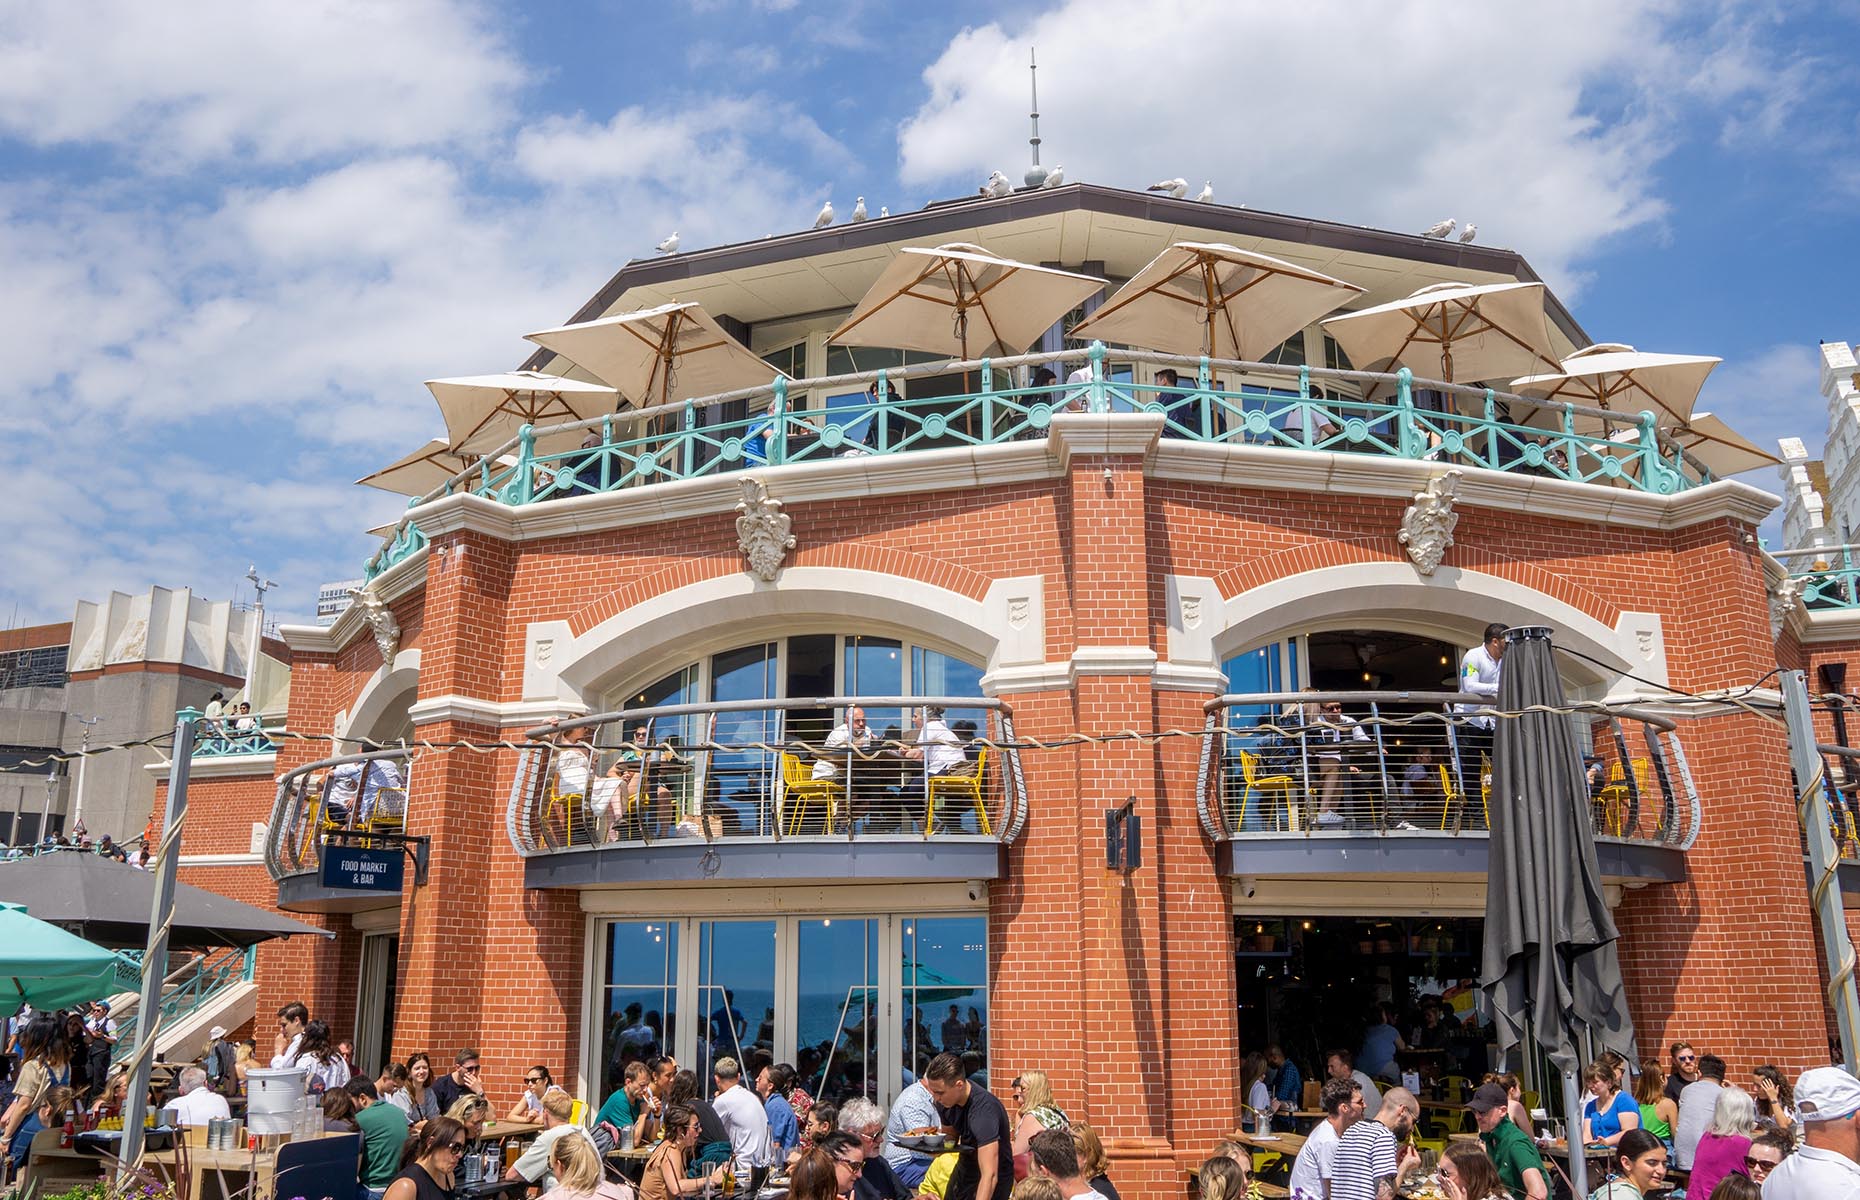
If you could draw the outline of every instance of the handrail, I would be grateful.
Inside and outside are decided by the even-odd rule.
[[[385,760],[404,760],[407,764],[401,788],[403,813],[407,790],[411,783],[411,751],[403,746],[335,756],[299,766],[279,776],[273,810],[266,828],[264,857],[268,872],[274,880],[316,868],[320,860],[321,834],[328,823],[326,806],[329,781],[325,773],[324,789],[312,797],[307,786],[311,777],[339,766]],[[368,792],[368,773],[365,769],[357,791],[357,803],[351,806],[341,827],[351,829],[381,791],[394,789],[377,785],[375,793]],[[312,809],[306,819],[306,802]]]
[[[1052,414],[1079,400],[1100,414],[1116,405],[1172,414],[1185,405],[1200,412],[1199,418],[1166,420],[1169,436],[1222,444],[1251,440],[1312,450],[1380,453],[1402,458],[1445,458],[1496,470],[1526,469],[1577,482],[1617,482],[1662,495],[1714,479],[1710,468],[1662,429],[1651,412],[1630,413],[1569,402],[1557,404],[1494,389],[1416,378],[1405,369],[1391,373],[1110,349],[1095,341],[1086,349],[928,363],[794,380],[781,376],[761,385],[599,417],[523,429],[408,505],[409,510],[464,490],[512,504],[756,465],[747,448],[763,433],[767,444],[756,452],[769,466],[819,460],[845,446],[844,430],[869,422],[879,427],[881,444],[865,452],[883,454],[930,448],[952,435],[947,416],[933,408],[955,406],[969,423],[981,421],[984,436],[957,439],[973,445],[1044,435]],[[813,444],[794,450],[787,435],[795,422],[813,428],[812,413],[794,414],[787,398],[798,390],[864,386],[877,383],[879,400],[843,424],[826,423]],[[1082,361],[1091,364],[1092,379],[1041,387],[995,388],[993,370]],[[1163,395],[1157,384],[1106,380],[1103,368],[1108,355],[1118,362],[1187,369],[1194,375]],[[891,395],[894,382],[980,372],[981,391],[910,399]],[[366,567],[370,578],[425,546],[425,537],[405,514]],[[771,397],[770,411],[720,425],[697,422],[700,407]],[[1429,411],[1414,402],[1416,389],[1475,401],[1479,416]],[[1557,427],[1535,427],[1497,420],[1497,406],[1515,403],[1561,418]],[[601,442],[582,449],[537,454],[538,439],[566,437],[599,429]],[[673,429],[615,442],[616,426],[643,429],[655,418],[667,418]],[[1575,432],[1577,416],[1622,428],[1622,439]],[[1312,394],[1313,382],[1360,386],[1363,396]],[[1283,395],[1247,384],[1243,378],[1285,381]],[[1271,423],[1295,417],[1305,428],[1296,438]],[[1215,373],[1237,376],[1225,390],[1212,387]],[[905,435],[888,445],[886,431],[895,420]],[[1394,389],[1386,402],[1367,399],[1385,384]],[[1231,427],[1218,433],[1209,426],[1215,413]],[[598,487],[579,475],[598,465]],[[1330,434],[1313,435],[1314,422],[1335,426]],[[555,486],[556,471],[567,473],[567,486]],[[1246,408],[1265,399],[1272,411]],[[514,451],[515,464],[498,465]]]
[[[991,696],[878,696],[772,698],[659,705],[564,719],[531,729],[513,781],[505,824],[511,844],[521,856],[595,848],[609,840],[632,845],[682,837],[707,844],[789,838],[986,840],[1011,843],[1023,828],[1029,803],[1009,704]],[[969,764],[933,777],[900,753],[916,743],[907,737],[880,738],[874,728],[864,745],[826,747],[827,732],[849,707],[898,714],[927,706],[977,716],[987,728],[965,738],[958,718],[953,730]],[[754,726],[741,737],[718,736],[717,718],[745,714]],[[599,734],[612,727],[623,738],[645,724],[646,735],[609,744]],[[789,724],[796,711],[820,714],[813,722]],[[650,728],[661,720],[676,723],[672,732]],[[612,753],[615,761],[603,774],[600,759]]]
[[[1196,806],[1205,832],[1217,842],[1264,831],[1255,824],[1268,800],[1279,806],[1273,821],[1299,835],[1321,832],[1327,814],[1335,831],[1424,831],[1428,827],[1390,813],[1419,803],[1442,832],[1482,832],[1489,776],[1490,735],[1483,719],[1506,720],[1509,714],[1484,696],[1438,691],[1313,691],[1232,693],[1206,701]],[[1587,771],[1597,835],[1689,848],[1699,833],[1702,805],[1672,719],[1632,705],[1573,700],[1564,707],[1596,730]],[[1310,706],[1332,702],[1356,707],[1359,714],[1338,719],[1281,714],[1280,706]],[[1639,723],[1646,757],[1632,753],[1622,722]],[[1237,724],[1226,715],[1234,707],[1272,710],[1257,720]],[[1388,716],[1382,706],[1440,708]],[[1641,815],[1656,798],[1660,804],[1649,828]],[[1419,735],[1411,752],[1401,740],[1410,733]],[[1398,788],[1390,763],[1405,772]],[[1476,722],[1479,740],[1465,729]],[[1279,756],[1266,765],[1268,751]]]
[[[193,1012],[234,983],[250,982],[255,976],[255,946],[229,948],[211,956],[197,954],[188,962],[164,978],[159,1013],[162,1025],[167,1026]],[[117,1058],[127,1057],[133,1050],[136,1040],[132,1035],[142,1013],[136,1012],[118,1022]]]

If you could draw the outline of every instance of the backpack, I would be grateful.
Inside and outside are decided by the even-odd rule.
[[[235,1068],[236,1050],[232,1044],[222,1039],[215,1042],[207,1054],[203,1065],[214,1090],[224,1096],[238,1095],[238,1082]]]

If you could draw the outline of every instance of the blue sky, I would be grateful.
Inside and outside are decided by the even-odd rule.
[[[1410,230],[1450,215],[1528,256],[1597,339],[1725,358],[1702,401],[1765,446],[1788,434],[1821,441],[1815,340],[1852,338],[1860,169],[1851,42],[1857,7],[1585,0],[1554,6],[1166,0],[1134,9],[1111,0],[893,6],[852,0],[690,0],[668,3],[274,3],[201,0],[179,7],[99,0],[0,5],[0,297],[0,466],[10,482],[8,535],[0,541],[0,621],[66,620],[76,599],[159,584],[234,596],[251,561],[284,585],[271,600],[289,619],[309,612],[318,582],[353,575],[398,501],[348,483],[438,431],[423,378],[513,367],[527,352],[521,333],[561,322],[623,263],[677,228],[687,249],[806,226],[823,199],[906,210],[1025,164],[1025,48],[1039,46],[1045,156],[1075,180],[1134,187],[1175,174],[1212,181],[1222,202]]]

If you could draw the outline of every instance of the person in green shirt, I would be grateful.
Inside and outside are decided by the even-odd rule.
[[[350,1081],[346,1089],[354,1100],[357,1110],[353,1119],[363,1140],[361,1182],[368,1191],[370,1200],[380,1200],[388,1185],[399,1173],[402,1150],[408,1137],[409,1123],[405,1114],[396,1105],[380,1102],[376,1085],[364,1078]]]
[[[649,1072],[644,1062],[634,1061],[625,1068],[622,1087],[611,1094],[603,1104],[596,1117],[596,1126],[606,1124],[613,1127],[617,1141],[620,1132],[630,1127],[634,1132],[636,1146],[647,1140],[645,1127],[651,1116],[650,1108],[641,1102],[650,1079]]]
[[[1487,1083],[1477,1088],[1465,1107],[1474,1115],[1482,1142],[1502,1181],[1512,1196],[1522,1200],[1548,1200],[1549,1192],[1541,1154],[1531,1140],[1508,1116],[1509,1097],[1502,1085]]]

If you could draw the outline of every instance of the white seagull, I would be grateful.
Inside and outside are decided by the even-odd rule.
[[[1422,236],[1430,238],[1444,239],[1450,236],[1456,227],[1456,220],[1449,218],[1431,226],[1422,232]]]
[[[887,206],[881,206],[880,218],[888,218],[889,214]]]
[[[1211,181],[1204,181],[1204,187],[1195,198],[1197,202],[1207,203],[1212,201],[1214,196]]]
[[[1012,193],[1012,184],[1001,171],[997,170],[991,173],[985,188],[987,194],[992,197],[1003,197]]]
[[[1062,165],[1056,165],[1040,186],[1046,189],[1056,188],[1064,182],[1064,170]]]
[[[1459,234],[1458,241],[1462,243],[1470,243],[1475,239],[1477,232],[1477,225],[1469,222]]]
[[[851,220],[855,223],[863,222],[867,220],[868,214],[863,196],[857,197],[855,207],[852,213]]]
[[[1186,196],[1188,185],[1185,179],[1178,177],[1150,185],[1146,190],[1154,192],[1167,192],[1174,198],[1180,199]]]
[[[830,198],[817,215],[813,224],[814,229],[824,228],[832,224],[835,218],[835,214]]]
[[[679,234],[675,231],[657,245],[656,249],[662,254],[671,255],[677,252],[679,244]]]

